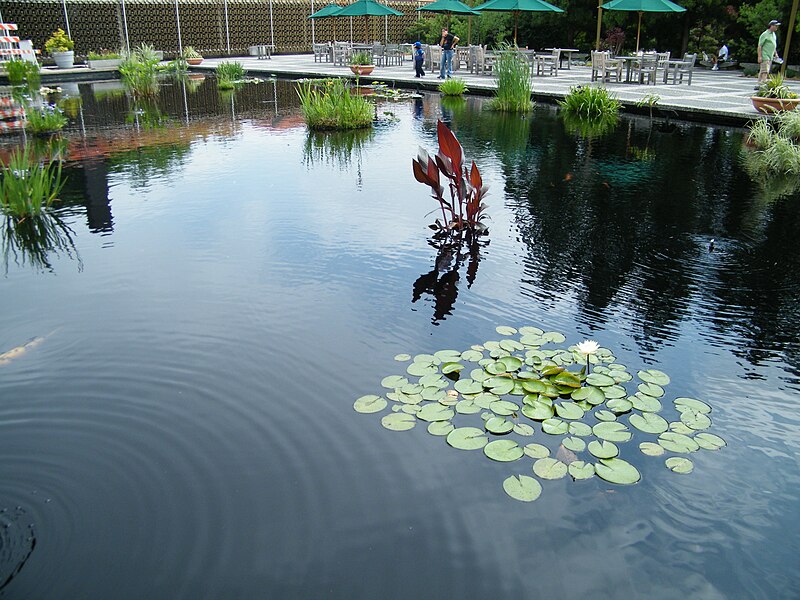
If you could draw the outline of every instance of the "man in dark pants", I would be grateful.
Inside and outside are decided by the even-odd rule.
[[[454,49],[458,42],[459,38],[448,32],[447,28],[442,28],[442,36],[439,44],[442,48],[442,55],[440,73],[439,79],[451,78],[453,70],[452,65]]]

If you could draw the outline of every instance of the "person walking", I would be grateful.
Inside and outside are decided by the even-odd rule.
[[[768,27],[760,36],[758,41],[757,56],[759,67],[758,83],[760,84],[766,81],[769,75],[773,61],[781,59],[777,53],[777,43],[776,32],[781,23],[776,20],[770,20]]]
[[[439,79],[451,78],[453,73],[452,65],[454,53],[454,50],[460,38],[449,32],[447,28],[442,28],[442,35],[439,44],[442,48],[442,52],[441,65]]]
[[[426,76],[423,67],[425,56],[424,50],[422,48],[421,42],[418,41],[414,43],[413,59],[414,57],[415,77],[417,78]]]

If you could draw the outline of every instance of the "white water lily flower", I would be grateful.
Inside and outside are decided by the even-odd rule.
[[[590,340],[586,340],[576,345],[578,352],[585,356],[589,357],[588,356],[596,353],[600,347],[597,341]]]

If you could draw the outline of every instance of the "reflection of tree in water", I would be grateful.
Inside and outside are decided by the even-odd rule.
[[[354,154],[359,160],[367,143],[371,142],[374,137],[374,130],[369,128],[344,131],[327,131],[321,132],[309,131],[306,137],[303,151],[304,163],[310,166],[316,163],[323,163],[337,166],[341,171],[346,169],[350,166]]]
[[[451,314],[457,298],[461,267],[467,261],[466,278],[468,289],[474,283],[480,259],[480,249],[490,244],[487,236],[472,237],[468,231],[458,232],[449,232],[439,231],[428,240],[428,244],[438,251],[432,270],[423,274],[414,282],[412,292],[412,302],[417,302],[426,293],[434,297],[434,312],[432,321],[435,325]]]
[[[21,267],[29,266],[40,270],[53,271],[52,258],[61,255],[78,260],[79,268],[83,268],[73,238],[74,233],[61,217],[51,210],[37,215],[30,215],[20,219],[10,216],[5,216],[0,232],[2,243],[5,274],[12,262]]]

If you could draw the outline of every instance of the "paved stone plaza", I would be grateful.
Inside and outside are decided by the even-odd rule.
[[[691,84],[664,84],[646,85],[631,83],[608,83],[604,85],[626,105],[634,105],[649,94],[659,95],[658,108],[673,109],[685,118],[713,122],[744,123],[760,115],[752,106],[750,99],[756,83],[755,77],[744,77],[740,71],[712,71],[696,67]],[[212,69],[225,60],[234,60],[241,63],[249,73],[295,77],[352,76],[348,67],[335,66],[329,63],[315,62],[312,54],[276,55],[269,59],[259,59],[255,57],[233,57],[229,59],[206,59],[197,69]],[[556,77],[535,76],[532,81],[535,100],[543,101],[559,99],[566,95],[571,87],[581,85],[601,85],[591,81],[591,67],[573,64],[569,70],[561,69]],[[422,87],[432,89],[438,86],[437,73],[430,73],[423,79],[415,79],[413,63],[407,60],[403,66],[376,67],[368,80],[395,84],[405,87]],[[496,88],[496,80],[490,76],[472,74],[462,69],[454,75],[465,80],[470,91],[474,93],[489,93]],[[800,94],[800,82],[789,82],[790,86]]]

